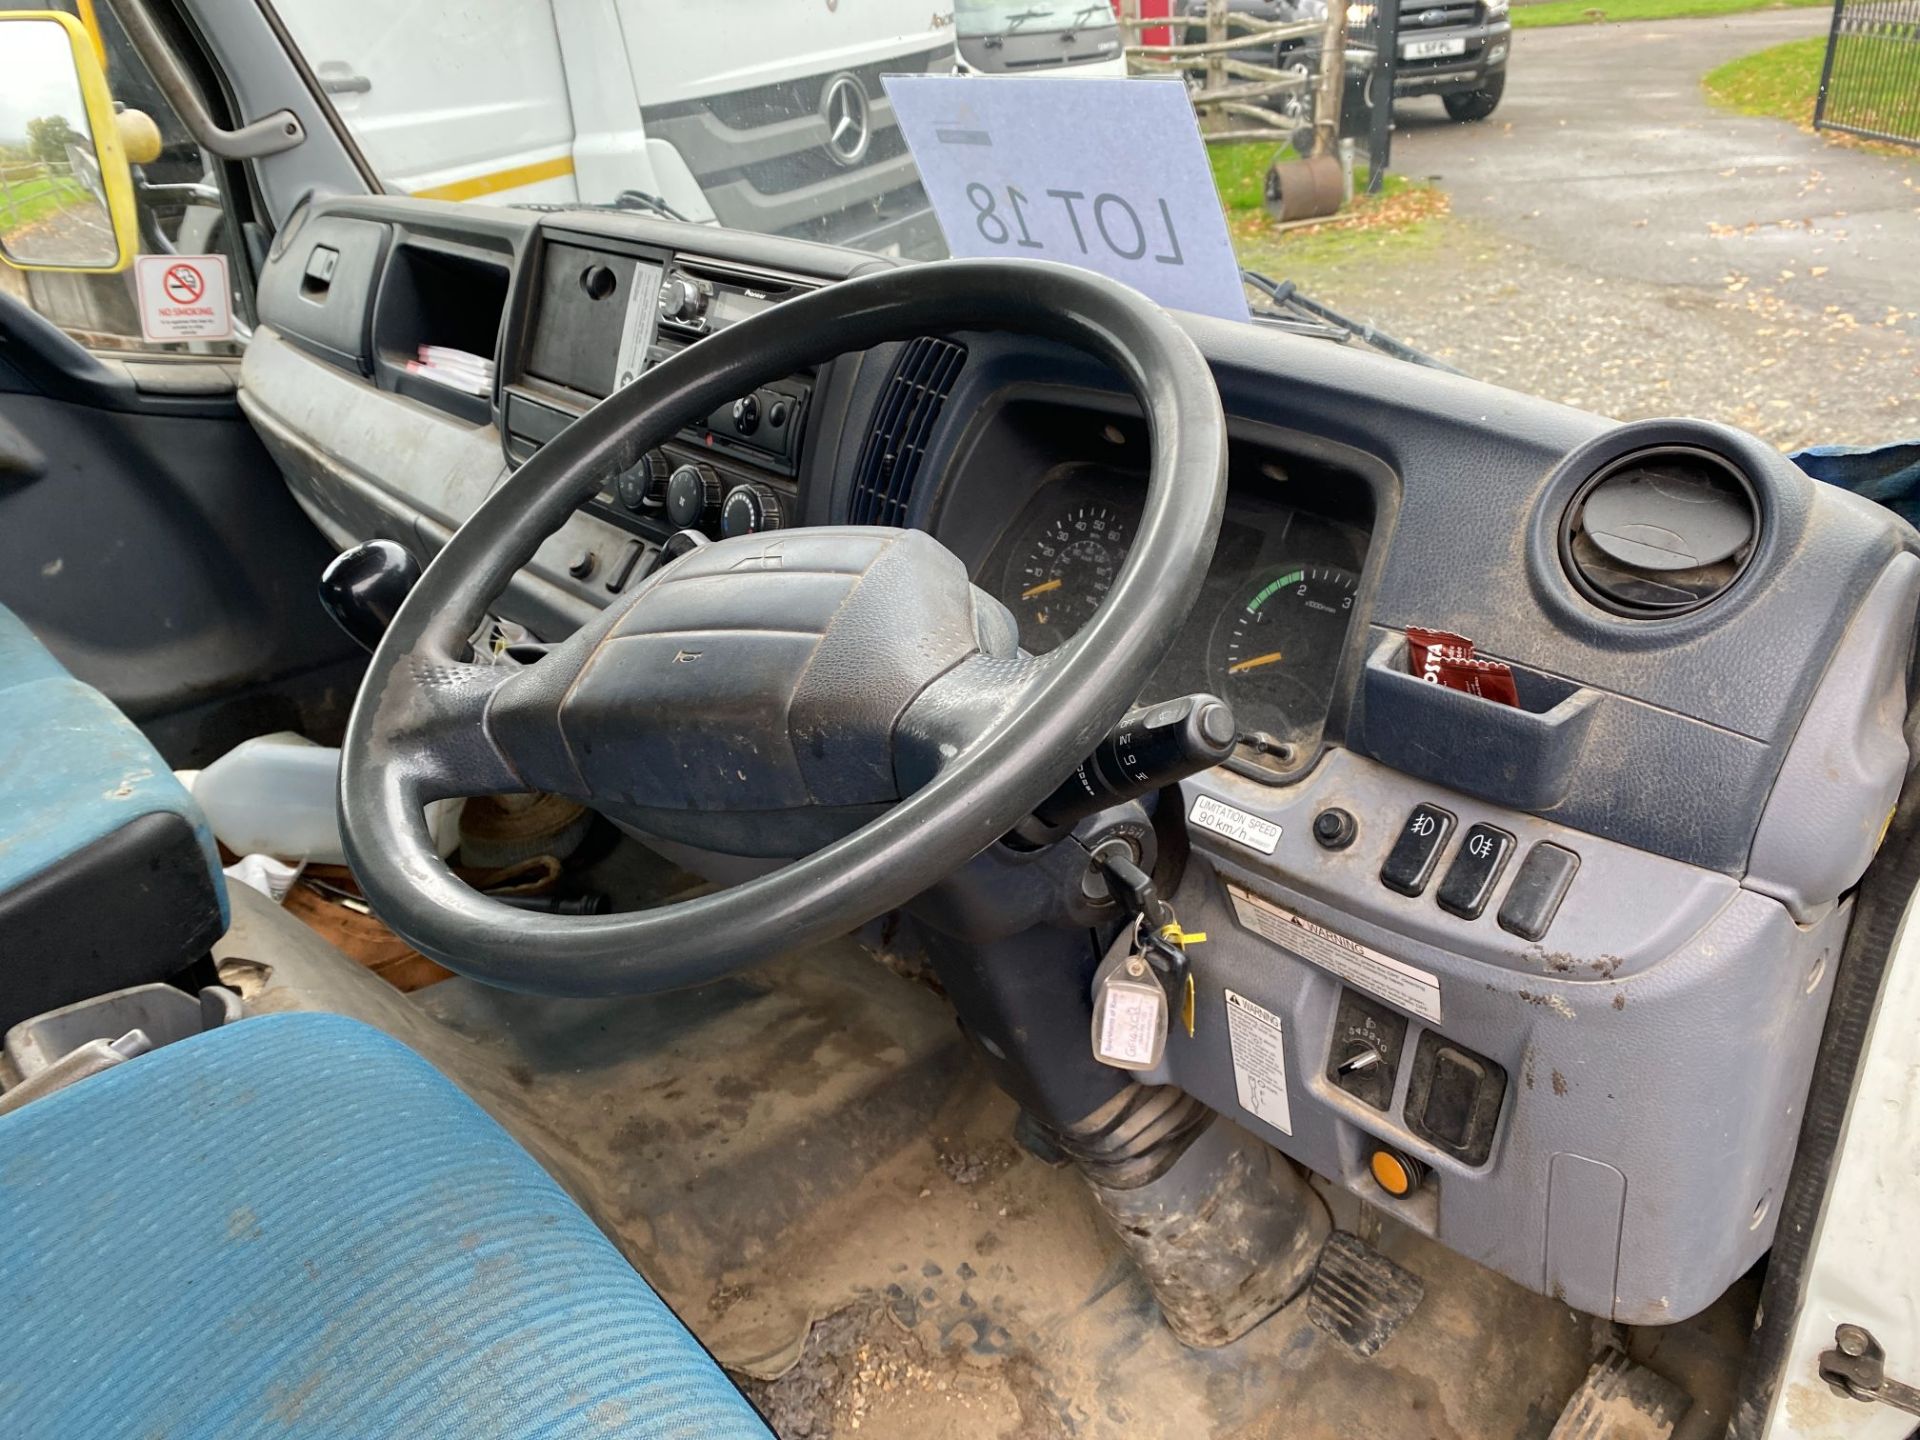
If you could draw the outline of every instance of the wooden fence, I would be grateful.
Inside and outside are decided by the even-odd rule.
[[[1129,37],[1126,52],[1132,74],[1178,74],[1186,79],[1205,139],[1212,144],[1251,141],[1285,142],[1310,115],[1330,147],[1338,129],[1347,0],[1329,0],[1325,18],[1274,24],[1230,10],[1227,0],[1207,0],[1198,13],[1142,18],[1138,0],[1121,0],[1120,25]],[[1248,51],[1269,51],[1285,41],[1320,38],[1319,56],[1332,58],[1314,74],[1306,55],[1291,63],[1274,65],[1247,58]],[[1145,31],[1165,30],[1175,43],[1145,44]],[[1198,28],[1205,37],[1197,42],[1182,38]]]

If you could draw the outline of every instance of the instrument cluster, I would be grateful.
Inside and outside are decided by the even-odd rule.
[[[1338,669],[1349,635],[1369,536],[1360,527],[1236,491],[1228,504],[1207,582],[1178,641],[1156,672],[1147,699],[1206,690],[1226,698],[1236,716],[1241,756],[1280,777],[1310,763],[1325,725]],[[1092,617],[1124,563],[1140,517],[1140,479],[1096,465],[1073,466],[1040,488],[1003,536],[982,579],[1017,616],[1023,647],[1039,655],[1061,646]]]

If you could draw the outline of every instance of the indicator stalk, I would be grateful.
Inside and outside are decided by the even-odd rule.
[[[1215,695],[1200,693],[1132,710],[1051,796],[1034,810],[1034,817],[1049,828],[1066,829],[1088,816],[1223,763],[1234,750],[1236,728],[1230,707]]]

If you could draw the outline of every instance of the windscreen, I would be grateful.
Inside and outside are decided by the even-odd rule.
[[[1620,419],[1689,413],[1741,426],[1785,449],[1920,438],[1920,0],[1851,0],[1843,7],[1778,0],[1458,0],[1328,4],[1323,0],[1123,0],[1119,9],[1042,0],[964,0],[951,10],[913,0],[720,0],[700,7],[625,0],[593,6],[501,0],[272,0],[368,167],[391,192],[498,205],[607,205],[912,258],[939,258],[949,249],[881,77],[968,72],[982,85],[1099,72],[1092,84],[1179,83],[1191,101],[1238,264],[1254,277],[1253,309],[1351,345],[1384,336],[1474,376]],[[1101,140],[1068,124],[1033,141],[1065,155]],[[1094,66],[1084,33],[1118,29],[1125,57]]]

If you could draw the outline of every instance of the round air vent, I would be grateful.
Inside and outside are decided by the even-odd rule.
[[[1749,560],[1760,532],[1760,517],[1754,490],[1741,470],[1718,454],[1685,445],[1644,449],[1610,463],[1584,485],[1568,508],[1562,527],[1562,557],[1570,575],[1586,597],[1614,613],[1637,618],[1657,618],[1681,614],[1709,603],[1733,584]]]

